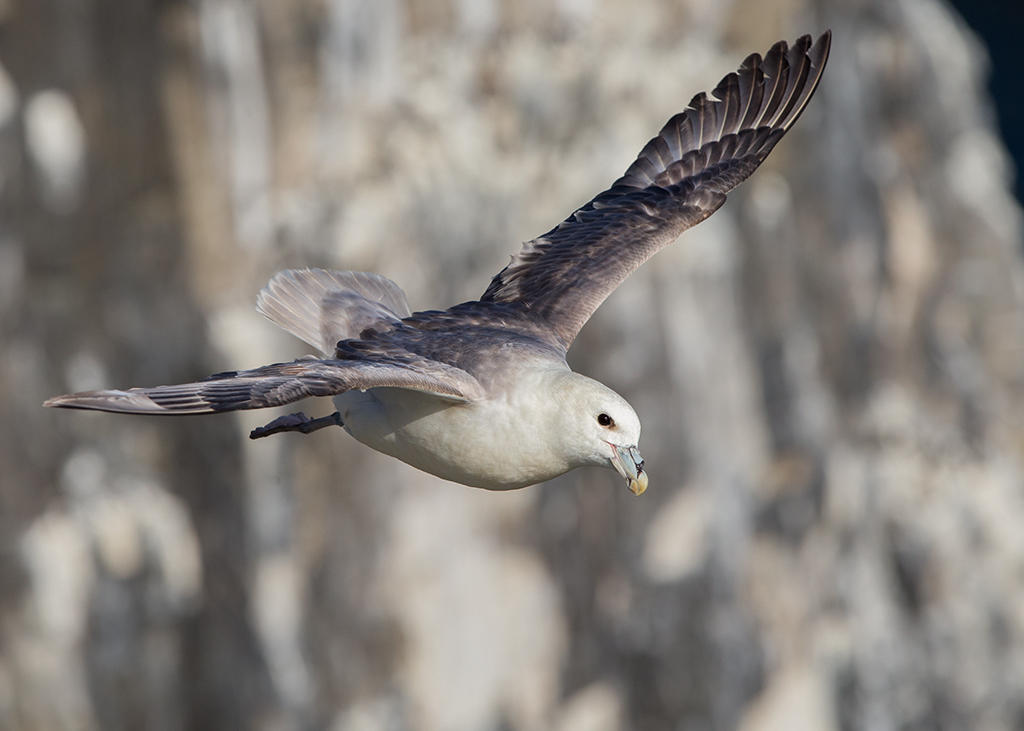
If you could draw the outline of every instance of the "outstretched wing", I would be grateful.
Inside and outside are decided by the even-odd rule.
[[[85,392],[55,397],[45,402],[44,406],[146,414],[195,414],[272,407],[314,396],[330,396],[350,390],[380,387],[397,387],[429,393],[453,402],[468,402],[482,397],[483,391],[476,379],[461,369],[410,354],[398,354],[373,360],[322,360],[311,357],[249,370],[220,373],[198,382],[177,385]]]
[[[724,77],[709,98],[702,93],[694,97],[686,110],[670,119],[618,181],[545,235],[529,242],[491,282],[482,301],[517,302],[547,322],[567,348],[594,311],[625,278],[661,248],[675,240],[686,229],[709,217],[724,201],[727,193],[752,173],[801,114],[819,82],[829,52],[831,36],[827,31],[812,44],[811,36],[800,37],[791,47],[780,41],[762,58],[757,53],[748,57],[737,72]]]

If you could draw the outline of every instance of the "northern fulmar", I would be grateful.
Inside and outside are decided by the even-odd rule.
[[[410,313],[404,292],[392,281],[377,274],[316,269],[287,270],[276,274],[258,296],[258,311],[323,354],[248,370],[219,373],[197,382],[178,385],[84,392],[50,398],[45,406],[147,414],[198,414],[278,406],[309,397],[332,396],[337,412],[314,420],[300,412],[280,417],[249,434],[253,439],[285,431],[309,432],[336,424],[370,447],[446,480],[493,490],[515,489],[542,482],[583,465],[598,465],[617,469],[635,495],[644,492],[649,480],[637,447],[641,426],[634,409],[611,388],[569,369],[565,355],[583,325],[612,291],[647,259],[718,209],[728,193],[754,171],[802,113],[820,81],[832,40],[828,33],[775,44],[764,57],[754,53],[718,84],[710,97],[698,93],[684,111],[672,117],[616,182],[544,235],[524,244],[508,265],[494,277],[480,299],[443,310]]]

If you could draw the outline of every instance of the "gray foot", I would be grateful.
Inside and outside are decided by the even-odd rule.
[[[250,439],[256,439],[287,431],[295,431],[306,434],[328,426],[344,426],[338,411],[328,416],[311,419],[301,412],[297,412],[279,417],[266,425],[252,430],[249,435]]]

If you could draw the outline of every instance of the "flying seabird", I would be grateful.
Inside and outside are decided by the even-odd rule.
[[[147,414],[198,414],[278,406],[314,396],[332,396],[337,412],[314,420],[300,412],[281,417],[249,434],[254,439],[285,431],[309,432],[335,424],[366,445],[447,480],[493,490],[515,489],[542,482],[585,464],[613,467],[636,495],[645,491],[649,480],[637,447],[641,426],[633,407],[611,389],[568,368],[565,355],[583,325],[612,291],[647,259],[718,209],[730,191],[753,172],[802,113],[820,81],[832,40],[828,31],[815,40],[805,35],[792,44],[777,42],[764,57],[754,53],[717,85],[711,97],[698,93],[684,111],[672,117],[620,179],[546,234],[524,244],[508,265],[493,278],[481,298],[440,311],[410,312],[404,292],[392,281],[377,274],[307,269],[278,272],[259,294],[257,308],[267,318],[323,353],[250,370],[223,372],[189,384],[85,392],[49,398],[45,406]]]

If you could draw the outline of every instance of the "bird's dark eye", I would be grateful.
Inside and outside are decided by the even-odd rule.
[[[614,426],[614,421],[608,414],[604,413],[600,413],[597,417],[598,424],[604,427],[610,427]]]

